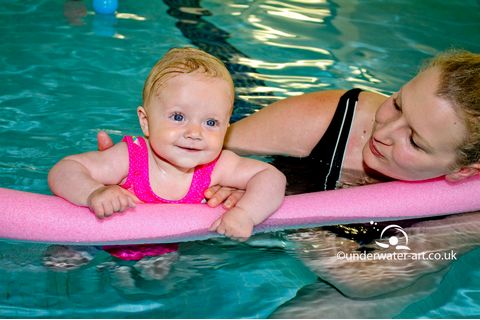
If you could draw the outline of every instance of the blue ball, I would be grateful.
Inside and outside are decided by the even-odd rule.
[[[93,7],[96,13],[103,14],[113,14],[117,10],[118,4],[118,0],[93,0]]]

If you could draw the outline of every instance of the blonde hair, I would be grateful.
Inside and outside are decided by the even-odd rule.
[[[232,91],[232,100],[234,93],[234,88],[233,81],[229,72],[221,61],[217,58],[201,50],[193,48],[172,48],[156,63],[150,72],[145,82],[142,95],[144,108],[148,105],[152,97],[160,94],[160,88],[171,78],[181,74],[187,74],[195,72],[200,72],[209,77],[217,77],[225,80],[231,85]]]
[[[438,96],[451,102],[458,110],[458,114],[464,119],[467,130],[467,136],[464,141],[457,150],[458,155],[455,167],[460,167],[480,162],[480,54],[477,54],[461,50],[449,50],[434,57],[423,69],[438,67],[441,73],[439,86],[436,92]]]

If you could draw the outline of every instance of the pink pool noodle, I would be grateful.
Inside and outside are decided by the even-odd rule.
[[[212,209],[203,204],[182,205],[162,204],[144,204],[125,212],[101,221],[97,219],[87,208],[75,206],[58,197],[0,188],[0,238],[53,243],[86,244],[117,244],[154,243],[182,241],[212,237],[216,234],[208,232],[209,225],[225,211],[221,208]],[[475,177],[463,182],[452,184],[440,179],[423,182],[391,182],[346,189],[288,196],[279,210],[262,224],[256,227],[256,232],[343,223],[394,220],[468,212],[480,210],[480,177]]]

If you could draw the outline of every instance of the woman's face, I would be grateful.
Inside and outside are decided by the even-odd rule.
[[[440,77],[440,71],[436,68],[431,68],[419,74],[383,103],[376,112],[374,125],[371,137],[363,150],[363,158],[366,166],[389,177],[402,180],[422,180],[449,174],[456,159],[456,150],[463,141],[467,133],[465,123],[457,114],[450,102],[436,95]]]

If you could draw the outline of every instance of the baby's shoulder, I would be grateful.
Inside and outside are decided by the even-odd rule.
[[[221,160],[239,158],[241,157],[232,151],[224,149],[225,150],[222,150],[218,159],[219,161]]]
[[[231,174],[241,159],[241,157],[229,150],[222,150],[215,164],[215,166],[212,172],[213,177],[214,176],[221,176],[225,174]]]
[[[229,150],[222,150],[222,151],[217,161],[216,166],[221,168],[223,167],[230,168],[234,167],[238,164],[243,161],[244,158]]]

